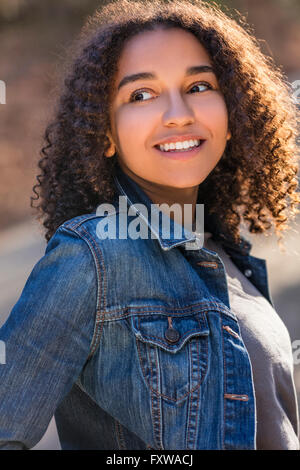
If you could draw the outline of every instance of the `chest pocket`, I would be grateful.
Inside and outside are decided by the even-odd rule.
[[[135,335],[137,352],[141,370],[146,383],[152,392],[171,402],[176,402],[185,398],[199,387],[206,376],[209,363],[209,329],[206,314],[200,313],[191,315],[167,314],[152,314],[143,316],[131,316],[131,322],[133,331]]]

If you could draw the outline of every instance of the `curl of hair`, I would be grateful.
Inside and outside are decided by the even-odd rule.
[[[63,71],[65,77],[56,108],[54,118],[45,131],[45,141],[38,164],[41,171],[33,188],[36,197],[31,197],[31,204],[38,212],[38,219],[44,218],[43,224],[46,229],[45,237],[48,241],[59,226],[65,221],[82,214],[93,212],[99,203],[112,201],[116,194],[113,178],[117,155],[108,159],[104,155],[110,144],[106,134],[110,127],[109,111],[111,92],[119,58],[127,40],[140,32],[154,30],[158,25],[165,28],[180,27],[194,34],[209,54],[215,69],[220,88],[227,106],[229,128],[232,135],[218,164],[199,187],[199,198],[237,242],[239,240],[241,222],[245,223],[249,233],[266,233],[274,226],[280,243],[282,238],[281,232],[289,228],[288,222],[299,212],[297,207],[300,201],[297,185],[298,162],[297,145],[297,125],[299,112],[290,95],[291,90],[287,79],[271,58],[263,54],[256,39],[240,14],[236,20],[221,11],[217,5],[195,0],[161,0],[141,1],[118,0],[109,2],[97,11],[88,19],[76,41],[72,45],[71,60]],[[32,205],[38,199],[39,205]]]

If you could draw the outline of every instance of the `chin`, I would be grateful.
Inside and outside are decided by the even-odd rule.
[[[196,186],[200,184],[206,179],[208,175],[200,175],[198,176],[194,174],[195,175],[187,175],[185,176],[181,174],[182,175],[174,176],[171,180],[170,177],[166,178],[166,181],[162,184],[180,189],[187,188],[191,188]]]

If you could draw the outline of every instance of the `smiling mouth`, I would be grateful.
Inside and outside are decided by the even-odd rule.
[[[189,152],[194,149],[201,147],[201,145],[206,141],[204,140],[200,140],[199,144],[187,148],[179,149],[172,149],[166,150],[162,149],[160,145],[159,144],[154,146],[156,149],[164,153],[180,153]]]

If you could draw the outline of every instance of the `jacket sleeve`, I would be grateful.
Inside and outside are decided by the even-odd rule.
[[[11,311],[9,317],[0,330],[0,339],[5,346],[5,363],[0,363],[0,449],[29,449],[35,446],[43,436],[58,405],[70,390],[80,374],[89,354],[94,330],[97,296],[97,274],[94,258],[86,241],[74,232],[61,226],[50,240],[44,255],[36,264],[27,280],[19,299]]]

